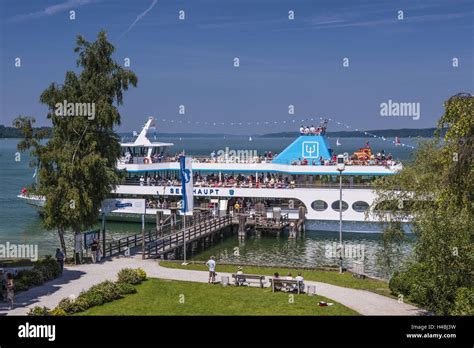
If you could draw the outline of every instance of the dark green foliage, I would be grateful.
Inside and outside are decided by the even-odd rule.
[[[44,282],[52,280],[56,278],[60,275],[60,269],[58,263],[50,256],[48,256],[44,259],[33,262],[33,266],[31,270],[25,270],[19,271],[15,277],[15,292],[24,291],[32,287],[42,285]]]
[[[443,138],[438,137],[432,140],[421,143],[414,155],[413,162],[406,165],[400,174],[378,180],[376,205],[386,201],[411,202],[405,209],[390,209],[390,220],[398,222],[410,217],[416,238],[412,262],[395,274],[390,283],[390,287],[394,293],[400,294],[414,302],[439,315],[470,312],[465,308],[470,302],[463,288],[470,289],[474,287],[473,277],[474,261],[473,229],[474,207],[473,197],[474,193],[474,97],[467,94],[459,94],[449,99],[445,104],[445,113],[438,122],[439,134],[444,134]],[[383,219],[387,219],[387,212],[378,212]]]
[[[465,315],[474,316],[474,288],[459,288],[457,291],[453,310],[451,314],[454,315]]]
[[[21,151],[32,149],[31,155],[36,159],[32,164],[39,167],[37,185],[34,189],[34,193],[45,197],[46,201],[43,211],[43,223],[47,229],[58,229],[62,250],[66,250],[63,233],[67,230],[76,233],[92,227],[96,221],[102,201],[109,195],[111,190],[121,181],[123,173],[116,170],[115,166],[120,154],[119,138],[113,127],[120,125],[120,115],[117,108],[123,104],[123,94],[130,85],[136,86],[137,78],[134,73],[123,68],[111,58],[115,48],[107,40],[106,33],[101,31],[94,42],[86,41],[82,36],[78,36],[75,50],[78,54],[77,65],[81,69],[79,73],[67,71],[62,84],[53,83],[40,95],[40,102],[48,108],[47,118],[52,122],[52,135],[46,143],[42,142],[46,134],[37,132],[33,129],[34,119],[21,116],[14,121],[14,126],[22,130],[24,138],[17,147]],[[95,113],[94,117],[78,116],[66,116],[56,113],[58,105],[68,102],[95,106]]]
[[[135,285],[141,283],[142,279],[142,276],[137,269],[125,268],[121,270],[120,270],[118,274],[118,282],[123,282]],[[146,280],[146,276],[145,274],[145,278]]]
[[[117,285],[119,293],[122,295],[132,294],[137,292],[136,288],[131,284],[123,282],[116,282]]]
[[[102,297],[103,301],[105,302],[109,302],[118,299],[122,297],[117,286],[114,282],[109,281],[105,281],[96,285],[95,285],[88,290],[88,292],[94,293]]]
[[[50,312],[49,308],[45,307],[37,306],[35,306],[28,311],[27,315],[30,316],[47,316],[51,315]]]

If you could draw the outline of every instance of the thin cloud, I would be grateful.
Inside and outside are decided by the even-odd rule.
[[[68,1],[47,7],[40,11],[33,12],[25,14],[18,15],[13,17],[10,21],[17,22],[30,19],[34,19],[49,16],[51,16],[64,11],[97,2],[97,0],[68,0]]]
[[[147,9],[143,12],[137,16],[137,17],[134,21],[129,27],[121,36],[123,36],[129,32],[153,7],[157,4],[158,0],[153,0],[152,4],[150,5],[148,9]]]

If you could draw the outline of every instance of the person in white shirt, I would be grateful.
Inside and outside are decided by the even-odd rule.
[[[246,279],[241,277],[237,278],[237,283],[240,287],[241,286],[245,283]],[[237,270],[236,275],[242,275],[244,274],[243,269],[240,265]]]
[[[211,256],[209,260],[206,263],[207,268],[208,266],[209,272],[209,276],[208,283],[210,284],[215,282],[215,275],[216,275],[215,271],[216,263],[214,259],[214,256]]]
[[[310,131],[311,135],[315,135],[316,131],[315,127],[313,125],[310,127]]]
[[[311,134],[310,133],[310,131],[309,127],[306,127],[304,130],[304,134],[307,135]]]
[[[144,184],[145,180],[143,176],[141,176],[139,180],[140,184],[140,186],[144,186]]]
[[[306,128],[302,125],[301,124],[300,131],[300,135],[304,135],[305,129]]]
[[[295,278],[299,283],[296,285],[299,286],[300,292],[304,292],[305,285],[304,284],[304,279],[301,274],[302,273],[298,273],[296,277]]]

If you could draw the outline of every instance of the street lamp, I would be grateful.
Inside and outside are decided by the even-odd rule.
[[[345,169],[345,165],[344,156],[342,155],[338,155],[337,158],[337,170],[339,171],[340,175],[340,190],[339,211],[339,228],[340,250],[340,274],[344,273],[343,272],[343,260],[342,255],[343,251],[342,240],[342,173]]]

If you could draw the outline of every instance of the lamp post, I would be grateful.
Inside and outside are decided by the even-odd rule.
[[[343,272],[343,260],[342,256],[343,252],[342,239],[342,173],[345,169],[345,165],[344,156],[342,155],[338,155],[337,158],[337,170],[339,171],[340,175],[340,190],[339,211],[339,231],[340,253],[340,274],[344,273]]]

